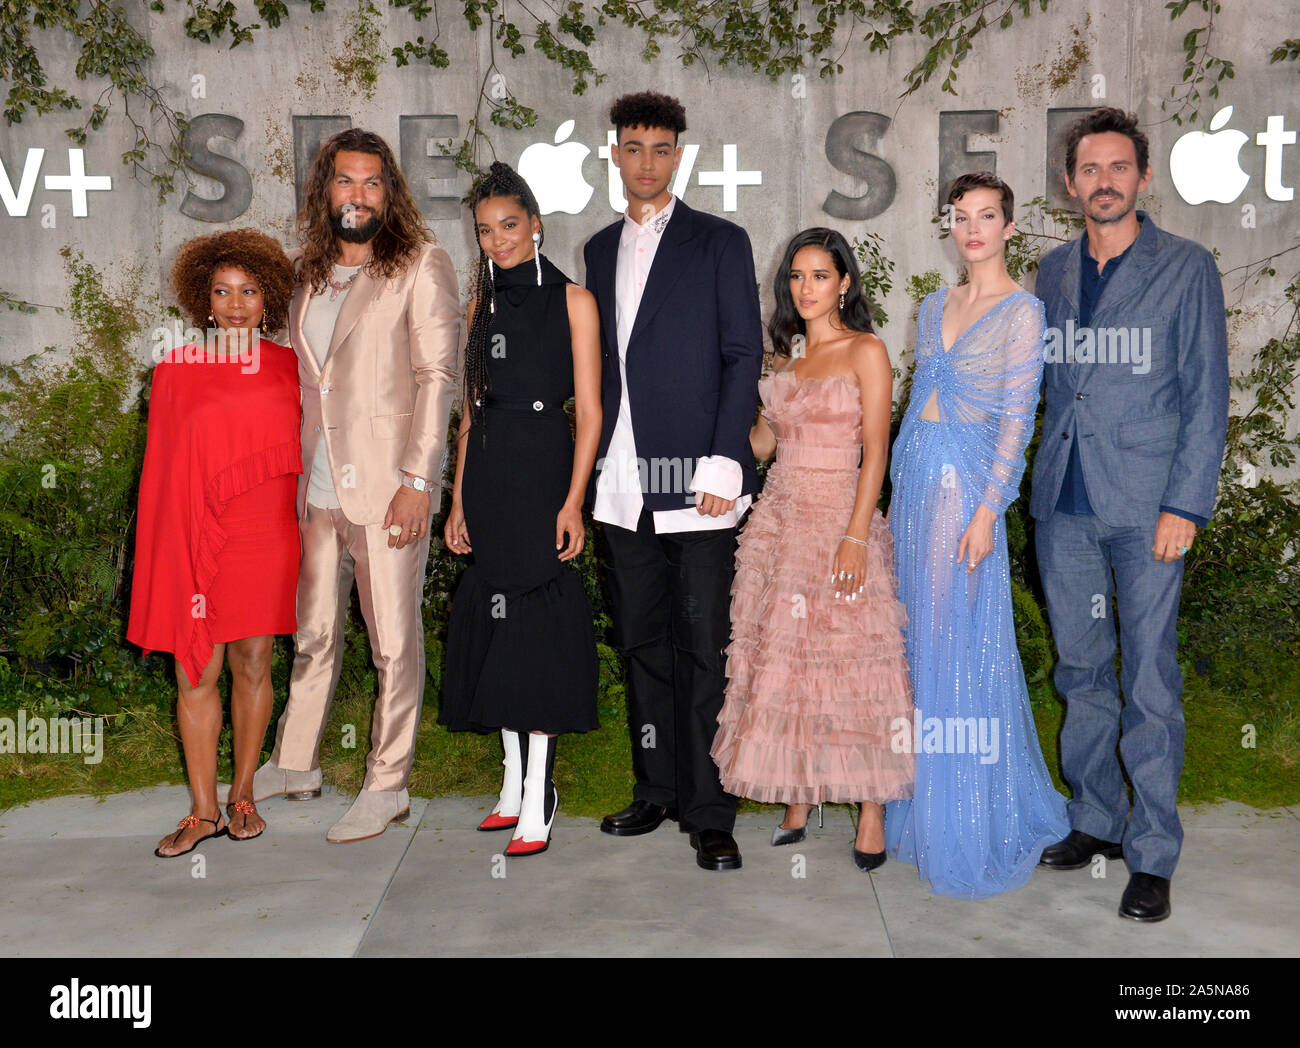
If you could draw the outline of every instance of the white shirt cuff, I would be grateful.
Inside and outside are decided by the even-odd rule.
[[[743,476],[740,464],[734,460],[720,455],[704,456],[699,460],[691,481],[690,490],[697,494],[697,505],[700,495],[707,493],[728,501],[734,500],[740,495],[743,484]]]

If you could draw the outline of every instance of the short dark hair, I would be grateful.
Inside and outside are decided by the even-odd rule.
[[[1078,145],[1083,136],[1111,132],[1122,134],[1130,138],[1134,145],[1139,175],[1147,170],[1149,159],[1149,143],[1147,137],[1139,128],[1137,115],[1115,107],[1099,107],[1074,122],[1067,131],[1065,167],[1067,175],[1073,180],[1076,165]]]
[[[656,127],[674,131],[674,142],[687,127],[684,107],[677,99],[655,92],[647,91],[622,96],[615,101],[611,107],[609,116],[616,129],[616,135],[621,140],[621,132],[627,127]]]
[[[964,174],[953,180],[947,193],[946,204],[951,205],[963,197],[971,190],[977,188],[986,188],[994,190],[999,193],[1006,224],[1014,221],[1014,195],[1010,186],[992,172],[981,171]]]

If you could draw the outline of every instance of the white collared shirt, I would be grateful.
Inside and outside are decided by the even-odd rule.
[[[676,196],[671,196],[667,205],[641,225],[626,214],[620,237],[615,274],[616,331],[622,393],[617,421],[597,480],[593,519],[635,531],[644,504],[642,484],[668,479],[675,487],[680,476],[683,491],[696,493],[696,505],[705,492],[736,501],[732,509],[715,517],[701,514],[694,507],[652,512],[656,534],[733,528],[751,505],[751,496],[739,494],[744,481],[740,464],[719,454],[700,458],[691,477],[681,475],[691,464],[676,464],[677,470],[650,463],[644,471],[636,453],[628,391],[626,356],[630,338],[653,262],[675,206]]]

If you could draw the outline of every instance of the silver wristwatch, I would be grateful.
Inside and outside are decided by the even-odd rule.
[[[412,488],[419,492],[425,492],[429,490],[430,484],[422,478],[418,477],[412,477],[403,472],[401,482],[403,486]]]

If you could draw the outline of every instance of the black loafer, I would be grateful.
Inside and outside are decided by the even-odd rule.
[[[602,832],[618,836],[633,836],[649,833],[658,828],[665,819],[670,817],[670,812],[666,807],[638,800],[619,812],[604,817],[600,827]]]
[[[1167,918],[1172,914],[1169,900],[1170,879],[1144,873],[1133,873],[1125,890],[1118,912],[1120,917],[1140,922],[1157,922]]]
[[[1077,830],[1072,830],[1066,838],[1056,844],[1045,848],[1040,858],[1039,866],[1054,870],[1075,870],[1087,866],[1094,855],[1100,854],[1107,859],[1118,859],[1122,857],[1122,844],[1105,841]]]
[[[691,846],[697,851],[697,864],[702,868],[708,870],[725,870],[740,869],[742,865],[741,856],[737,845],[731,833],[715,829],[704,829],[690,834],[689,839]]]

